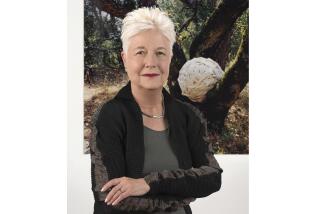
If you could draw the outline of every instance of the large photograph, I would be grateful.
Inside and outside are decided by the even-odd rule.
[[[173,55],[171,60],[168,78],[163,87],[175,98],[190,106],[197,114],[206,128],[206,139],[216,154],[249,154],[249,148],[249,84],[248,25],[249,19],[248,0],[178,0],[174,1],[156,0],[151,1],[135,0],[84,0],[84,113],[84,154],[90,154],[89,146],[96,138],[95,125],[100,109],[105,102],[114,98],[121,88],[125,86],[129,80],[121,55],[123,49],[120,36],[122,21],[128,12],[144,7],[157,7],[166,12],[173,22],[176,35],[176,40],[173,46]]]

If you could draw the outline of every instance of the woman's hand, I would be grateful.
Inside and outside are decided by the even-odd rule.
[[[130,196],[140,196],[146,194],[150,189],[150,187],[143,178],[135,179],[127,177],[123,177],[119,178],[116,178],[109,181],[102,187],[101,191],[103,192],[109,189],[109,188],[113,188],[112,189],[108,194],[105,200],[105,201],[108,205],[110,204],[115,205],[117,204],[124,199]]]

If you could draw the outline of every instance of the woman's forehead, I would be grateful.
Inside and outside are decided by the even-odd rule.
[[[146,50],[149,48],[145,46],[136,46],[138,47],[133,47],[133,50],[142,50],[140,49],[145,50]],[[167,50],[167,47],[160,46],[158,47],[153,48],[156,50]]]
[[[170,44],[165,42],[153,41],[155,42],[145,41],[142,40],[138,41],[133,40],[129,42],[129,49],[132,50],[161,50],[165,51],[170,49]]]
[[[134,49],[144,47],[142,48],[149,49],[156,49],[160,48],[167,49],[169,48],[170,44],[169,40],[161,33],[157,30],[149,30],[137,34],[129,39],[129,46]]]

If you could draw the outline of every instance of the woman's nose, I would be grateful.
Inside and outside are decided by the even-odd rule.
[[[148,68],[155,68],[157,63],[156,64],[156,59],[154,55],[152,54],[148,54],[145,59],[145,67]]]

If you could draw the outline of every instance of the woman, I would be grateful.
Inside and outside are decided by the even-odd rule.
[[[168,77],[173,45],[175,41],[174,25],[165,13],[156,8],[141,8],[127,14],[123,21],[122,33],[121,37],[123,48],[122,57],[130,82],[118,92],[114,98],[103,105],[96,122],[96,142],[91,144],[92,173],[92,188],[95,200],[94,214],[109,213],[172,213],[179,214],[192,213],[189,204],[198,197],[205,197],[220,189],[222,170],[208,149],[208,145],[204,140],[204,129],[199,118],[189,106],[173,98],[163,87]]]

